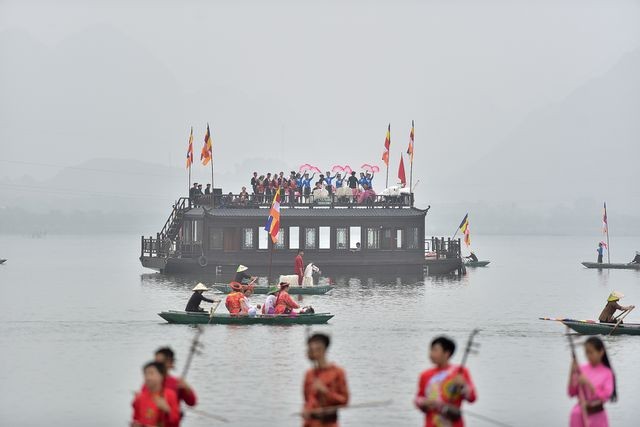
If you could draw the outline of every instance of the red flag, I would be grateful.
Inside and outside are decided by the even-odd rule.
[[[406,177],[405,170],[402,152],[401,155],[401,159],[400,161],[398,173],[398,177],[403,187],[407,186],[406,185]]]
[[[388,132],[387,130],[384,146],[385,144],[385,151],[383,152],[382,159],[388,167],[389,163],[389,151],[391,142],[390,129],[390,123],[388,126]]]

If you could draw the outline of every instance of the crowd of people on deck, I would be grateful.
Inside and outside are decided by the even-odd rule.
[[[291,171],[287,177],[282,171],[278,173],[259,174],[254,171],[250,181],[253,198],[260,203],[270,201],[279,188],[283,202],[291,204],[297,203],[308,203],[312,201],[326,200],[335,195],[340,199],[357,199],[362,193],[369,192],[367,197],[375,196],[373,189],[373,180],[376,174],[372,172],[360,172],[359,178],[354,170],[346,176],[339,172],[334,175],[329,171],[316,177],[316,171],[311,174],[307,171],[299,172]]]

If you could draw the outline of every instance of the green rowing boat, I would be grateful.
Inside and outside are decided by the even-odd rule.
[[[171,324],[213,324],[236,325],[251,325],[255,324],[274,325],[286,325],[301,324],[306,325],[327,323],[334,315],[329,313],[325,313],[276,315],[258,315],[253,317],[244,315],[216,314],[212,316],[205,312],[201,313],[169,310],[157,314]]]
[[[617,335],[640,335],[640,324],[628,324],[620,323],[616,328],[614,323],[600,323],[593,321],[584,321],[568,319],[563,319],[562,323],[580,334],[591,335],[610,335],[608,334]]]
[[[491,262],[486,260],[479,261],[481,260],[477,261],[469,261],[465,262],[465,266],[468,267],[484,267],[486,266]]]
[[[623,263],[608,263],[586,262],[582,262],[582,265],[588,268],[597,269],[631,269],[640,270],[640,264],[630,263],[627,264]]]
[[[294,295],[322,295],[328,292],[333,289],[333,285],[319,285],[317,286],[290,286],[288,292],[289,294]],[[223,284],[217,283],[213,285],[213,288],[223,293],[227,294],[231,292],[231,287],[227,284]],[[270,287],[264,286],[254,286],[254,294],[267,294]]]

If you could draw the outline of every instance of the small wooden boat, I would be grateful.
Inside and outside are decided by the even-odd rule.
[[[580,334],[591,335],[610,335],[608,334],[617,335],[640,335],[640,324],[633,324],[621,323],[616,327],[615,323],[601,323],[591,320],[585,321],[569,319],[565,319],[561,322]]]
[[[640,270],[640,264],[630,263],[608,263],[586,262],[582,262],[582,265],[587,268],[598,269],[631,269]]]
[[[4,264],[7,260],[8,259],[0,259],[0,264]]]
[[[301,324],[305,325],[326,323],[335,315],[328,313],[298,314],[274,315],[258,315],[253,317],[244,315],[214,314],[211,316],[206,312],[200,313],[168,310],[157,314],[171,324],[214,324],[237,325],[251,325],[255,324],[272,325],[286,325]]]
[[[480,260],[478,261],[466,261],[465,264],[466,267],[483,267],[487,266],[490,262],[491,261],[485,260]]]
[[[333,289],[333,285],[318,285],[316,286],[290,286],[288,292],[289,294],[294,295],[322,295],[328,292]],[[217,283],[213,285],[213,289],[215,289],[223,293],[227,294],[231,292],[231,287],[227,284]],[[267,294],[270,288],[266,286],[256,286],[253,288],[254,294]]]

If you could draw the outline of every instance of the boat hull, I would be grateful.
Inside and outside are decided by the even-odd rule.
[[[445,258],[433,259],[427,258],[424,262],[424,268],[427,275],[441,275],[452,274],[463,269],[464,265],[461,258]]]
[[[640,270],[640,264],[635,264],[613,263],[606,263],[586,262],[582,262],[582,265],[587,268],[596,269],[625,269]]]
[[[171,324],[212,324],[235,325],[251,325],[255,324],[270,325],[290,325],[299,324],[306,325],[327,323],[335,315],[328,313],[301,314],[293,315],[271,315],[265,316],[259,315],[254,317],[225,314],[215,314],[211,317],[206,313],[192,313],[181,311],[165,311],[157,314]]]
[[[290,286],[288,292],[289,294],[294,295],[321,295],[325,294],[333,289],[333,285],[319,285],[317,286]],[[223,293],[227,294],[231,292],[231,287],[227,284],[218,284],[213,285],[213,289]],[[264,286],[255,286],[253,289],[254,294],[267,294],[269,289],[268,287]]]
[[[609,335],[613,331],[612,335],[640,335],[640,324],[626,324],[622,323],[615,329],[615,324],[605,323],[599,323],[592,321],[591,322],[570,320],[566,320],[561,322],[578,333],[586,335]]]
[[[465,262],[465,266],[468,267],[483,267],[487,266],[490,262],[491,261],[483,260],[481,261],[471,261]]]

